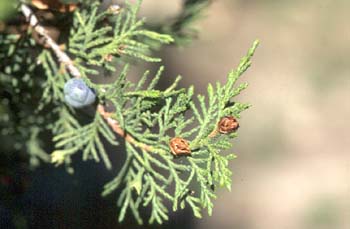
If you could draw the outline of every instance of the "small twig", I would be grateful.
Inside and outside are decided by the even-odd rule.
[[[213,138],[214,137],[219,133],[216,127],[208,136],[209,138]]]
[[[44,37],[48,46],[51,48],[57,57],[59,62],[63,63],[69,72],[73,77],[78,78],[82,77],[82,76],[78,68],[74,64],[74,63],[66,53],[60,49],[59,45],[50,37],[44,27],[40,25],[38,20],[31,9],[26,5],[22,3],[21,8],[22,12],[25,16],[29,22],[29,23],[37,33]],[[128,142],[144,150],[152,152],[156,152],[161,151],[156,149],[151,146],[139,142],[129,134],[124,131],[120,126],[117,120],[116,120],[111,117],[112,113],[106,112],[104,105],[98,105],[97,110],[101,116],[105,119],[108,124],[113,130],[114,132],[124,138]]]
[[[104,118],[109,125],[114,131],[116,133],[122,137],[128,142],[134,145],[147,151],[156,151],[153,147],[139,142],[133,137],[122,129],[119,124],[115,119],[111,118],[112,114],[113,113],[106,112],[104,106],[99,104],[97,110],[100,115]]]
[[[44,37],[48,46],[52,49],[58,58],[59,62],[63,63],[71,75],[76,78],[80,78],[81,74],[78,68],[74,66],[73,62],[67,54],[61,50],[59,46],[48,34],[44,27],[40,25],[38,20],[31,9],[26,5],[22,3],[21,8],[22,12],[25,16],[29,23],[38,34]]]

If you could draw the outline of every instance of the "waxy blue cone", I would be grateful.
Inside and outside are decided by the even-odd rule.
[[[81,79],[73,78],[66,82],[64,86],[64,90],[65,100],[67,104],[75,108],[81,108],[92,104],[96,100],[96,96],[93,90],[87,86],[85,82]]]

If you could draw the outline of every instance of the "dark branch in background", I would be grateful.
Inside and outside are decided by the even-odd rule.
[[[195,22],[203,16],[203,9],[209,6],[212,2],[212,0],[184,0],[182,6],[182,10],[178,16],[173,19],[171,23],[163,25],[157,26],[152,29],[159,31],[163,33],[170,34],[175,40],[177,45],[188,44],[191,40],[197,36],[197,29],[193,26],[194,22]]]

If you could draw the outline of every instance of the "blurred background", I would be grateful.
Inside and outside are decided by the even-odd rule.
[[[232,191],[220,190],[214,205],[213,216],[198,220],[193,217],[191,212],[177,213],[163,228],[273,229],[350,229],[350,141],[349,137],[350,125],[349,119],[350,115],[350,32],[349,19],[350,0],[279,0],[215,0],[206,11],[202,20],[198,21],[199,37],[185,48],[168,47],[160,53],[166,68],[163,84],[167,85],[179,74],[183,76],[182,86],[195,85],[197,93],[205,93],[207,83],[217,81],[224,82],[229,71],[237,65],[255,39],[259,39],[261,43],[253,59],[253,65],[243,76],[241,81],[249,82],[250,86],[236,99],[254,105],[240,119],[239,137],[235,141],[234,151],[238,157],[231,165],[234,173]],[[106,172],[103,166],[92,162],[81,163],[79,154],[74,161],[75,175],[68,175],[64,169],[46,165],[36,170],[31,176],[28,191],[15,201],[26,212],[30,223],[26,222],[20,215],[14,216],[18,226],[31,224],[31,228],[120,228],[116,221],[118,212],[115,206],[115,196],[105,199],[99,197],[102,185],[116,175]],[[141,14],[155,24],[173,17],[181,11],[181,0],[164,1],[156,0],[144,0]],[[7,228],[2,226],[7,213],[0,207],[0,228]],[[114,154],[114,164],[123,162]],[[126,223],[122,228],[135,228]],[[143,66],[138,72],[153,66]],[[20,170],[17,176],[24,177]]]
[[[181,73],[185,85],[194,84],[199,92],[205,93],[207,83],[218,80],[224,83],[227,72],[236,66],[256,37],[261,43],[254,58],[252,67],[244,74],[241,80],[249,82],[250,86],[236,99],[253,104],[252,108],[244,113],[240,122],[239,136],[235,141],[234,151],[239,157],[231,164],[234,172],[232,191],[220,190],[214,207],[213,216],[194,221],[197,228],[278,229],[310,229],[317,228],[350,229],[350,121],[350,108],[348,99],[350,99],[350,32],[349,17],[350,1],[344,0],[285,0],[281,1],[267,0],[217,0],[211,5],[197,25],[200,29],[199,38],[185,49],[169,48],[162,55],[170,77]],[[179,1],[157,1],[145,0],[145,14],[155,15],[160,19],[166,19],[166,15],[176,14],[179,8]]]

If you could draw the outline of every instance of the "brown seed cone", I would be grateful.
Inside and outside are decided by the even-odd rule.
[[[231,116],[226,116],[222,118],[221,119],[218,123],[218,128],[217,126],[218,131],[222,134],[227,134],[235,131],[239,128],[239,124],[235,117]]]
[[[169,144],[172,154],[174,154],[176,156],[187,156],[191,155],[191,151],[189,145],[189,143],[184,139],[179,137],[175,137],[170,140]]]

